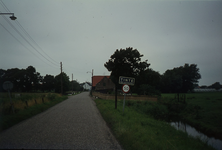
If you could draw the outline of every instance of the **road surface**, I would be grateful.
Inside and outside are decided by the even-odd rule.
[[[10,128],[0,133],[0,149],[6,149],[4,148],[14,149],[12,148],[21,149],[85,149],[112,150],[117,150],[121,149],[121,147],[113,136],[99,112],[96,106],[94,101],[88,96],[89,94],[87,91],[82,93],[74,96],[70,96],[68,99],[45,111]]]

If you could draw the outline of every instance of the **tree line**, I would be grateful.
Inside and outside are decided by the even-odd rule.
[[[162,75],[157,71],[153,70],[147,60],[141,62],[142,55],[137,49],[129,48],[117,50],[114,53],[110,58],[104,65],[111,73],[110,77],[115,85],[115,94],[119,88],[120,90],[122,85],[119,85],[118,82],[119,76],[123,76],[134,77],[136,80],[135,85],[131,87],[131,92],[136,93],[140,95],[160,95],[160,93],[183,93],[192,92],[194,88],[198,86],[198,81],[201,77],[199,70],[196,64],[185,64],[181,66],[166,70]],[[29,66],[25,69],[14,68],[6,70],[0,68],[0,85],[1,85],[6,81],[11,81],[14,86],[13,91],[18,92],[33,92],[37,91],[48,92],[54,92],[61,93],[61,74],[63,79],[63,91],[65,92],[71,90],[78,91],[83,89],[77,81],[69,81],[69,78],[65,72],[59,74],[55,76],[46,74],[44,77],[39,74],[33,66]],[[204,86],[200,88],[213,88],[217,89],[221,88],[220,82],[217,82],[208,87]],[[0,87],[0,91],[3,91],[2,85]]]
[[[214,88],[217,90],[222,87],[219,82],[216,82],[210,86],[206,86],[198,87],[198,80],[201,79],[201,75],[197,66],[197,64],[191,64],[185,63],[184,65],[167,70],[162,74],[150,68],[150,63],[148,63],[148,60],[142,61],[140,59],[144,56],[136,49],[131,48],[133,47],[129,47],[125,49],[118,49],[111,55],[109,60],[104,63],[105,68],[111,72],[110,78],[115,85],[115,108],[117,108],[117,91],[121,89],[122,85],[118,84],[119,80],[119,76],[131,77],[135,78],[135,85],[131,87],[131,93],[136,93],[140,95],[159,95],[162,93],[176,93],[179,101],[179,93],[193,92],[195,87],[204,88]]]
[[[47,74],[45,76],[41,76],[39,72],[37,72],[35,68],[33,66],[29,66],[25,69],[21,69],[15,68],[4,70],[5,69],[0,69],[0,91],[4,91],[2,85],[5,81],[10,81],[13,83],[13,87],[12,91],[15,92],[52,92],[61,93],[61,73],[55,76]],[[80,91],[83,89],[77,81],[69,81],[69,78],[66,73],[62,72],[63,88],[64,92],[73,90],[76,91]]]
[[[157,71],[153,70],[147,60],[143,61],[140,60],[143,56],[137,49],[129,48],[117,50],[114,53],[110,58],[104,65],[107,69],[107,70],[111,72],[111,80],[116,84],[116,89],[120,89],[121,85],[118,84],[118,80],[119,76],[123,76],[134,77],[136,80],[135,85],[131,87],[133,92],[140,94],[147,95],[158,95],[161,93],[185,93],[193,90],[201,76],[199,72],[199,69],[196,64],[185,64],[181,66],[171,69],[166,70],[162,75]]]

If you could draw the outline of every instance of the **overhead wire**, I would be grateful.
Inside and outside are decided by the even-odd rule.
[[[57,66],[59,63],[60,62],[57,62],[53,59],[46,53],[43,51],[43,50],[36,42],[30,35],[23,27],[19,22],[20,21],[15,20],[16,24],[19,26],[22,31],[23,29],[23,31],[34,44],[44,53],[47,57],[53,61],[54,64],[55,62]]]
[[[20,41],[6,28],[0,23],[0,24],[12,37],[24,47],[30,52],[42,61],[46,62],[42,59],[32,51],[28,48]],[[56,68],[57,67],[50,65],[52,64],[48,64],[51,66]]]
[[[21,33],[12,25],[10,21],[8,21],[4,16],[4,18],[11,26],[14,30],[16,30],[17,33],[21,36],[22,36],[22,38],[34,49],[42,56],[50,62],[57,66],[58,66],[58,62],[57,62],[53,59],[46,53],[42,50],[42,49],[30,35],[24,28],[16,19],[15,21],[16,23],[19,27],[27,36],[35,45],[37,45],[38,48],[41,49],[42,52],[52,60],[47,59],[44,55],[43,55],[35,48],[34,48],[32,44],[31,44],[25,39],[23,38],[25,37],[21,35]],[[2,0],[1,0],[1,4],[4,8],[6,11],[10,12],[10,11],[7,7]]]
[[[28,43],[34,50],[47,60],[54,65],[57,66],[57,65],[54,64],[56,63],[54,63],[47,58],[36,49],[24,36],[15,28],[13,24],[9,21],[8,20],[4,15],[3,17],[15,31]]]
[[[45,55],[49,58],[47,58],[38,51],[24,36],[16,29],[11,22],[7,20],[7,17],[6,19],[3,15],[3,17],[10,25],[27,43],[37,52],[48,61],[54,65],[58,67],[58,65],[59,63],[53,59],[46,53],[44,51],[30,35],[19,22],[20,21],[15,20],[16,23],[19,27],[26,35]],[[17,39],[14,35],[1,24],[2,27],[12,36],[22,45],[33,54],[40,59],[40,57],[39,57],[25,46],[26,45],[22,44],[22,42]],[[2,0],[1,0],[1,4],[4,8],[6,11],[10,12],[10,11],[7,7]],[[63,67],[67,72],[67,70],[63,65]]]
[[[0,4],[4,7],[5,11],[6,9],[9,13],[10,11],[7,7],[3,2],[2,0],[1,0],[2,4]]]

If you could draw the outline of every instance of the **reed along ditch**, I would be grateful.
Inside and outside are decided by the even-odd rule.
[[[215,105],[221,106],[221,105],[211,101],[209,102],[209,97],[207,100],[208,101],[202,100],[198,102],[194,99],[191,103],[189,102],[180,102],[171,99],[158,101],[159,102],[136,101],[126,101],[126,106],[133,108],[142,113],[144,113],[158,120],[162,120],[167,122],[178,130],[181,130],[185,132],[189,135],[195,137],[199,139],[218,150],[222,150],[221,126],[221,122],[220,118],[222,109],[216,107]],[[217,101],[220,103],[222,101]]]

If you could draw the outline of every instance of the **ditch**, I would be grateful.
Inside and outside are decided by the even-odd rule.
[[[218,139],[214,137],[210,137],[199,131],[195,128],[187,124],[180,121],[175,121],[177,122],[169,122],[171,126],[172,126],[178,130],[180,130],[187,133],[187,134],[196,138],[198,138],[202,141],[206,143],[211,146],[217,150],[222,150],[222,140]]]

